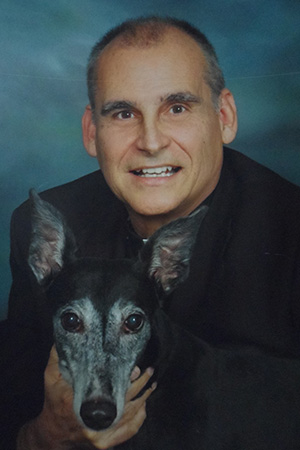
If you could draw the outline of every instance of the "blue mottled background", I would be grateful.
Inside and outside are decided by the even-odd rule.
[[[170,14],[190,21],[206,33],[216,48],[229,87],[235,95],[239,113],[240,127],[234,147],[268,166],[295,183],[300,184],[299,118],[300,68],[299,58],[300,0],[262,0],[257,2],[246,0],[193,0],[189,1],[163,0],[0,0],[0,103],[1,157],[0,175],[1,197],[0,220],[1,227],[0,240],[0,317],[5,317],[10,281],[9,262],[9,221],[13,209],[27,197],[28,189],[32,187],[42,190],[78,177],[96,169],[98,163],[86,155],[81,140],[80,118],[87,100],[85,81],[85,65],[91,47],[98,38],[111,27],[127,18],[145,14]]]

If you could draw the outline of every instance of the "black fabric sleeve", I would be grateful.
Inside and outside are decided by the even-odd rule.
[[[1,381],[0,388],[0,448],[8,450],[15,448],[16,437],[22,425],[38,415],[42,408],[44,387],[43,376],[52,342],[52,333],[49,314],[44,307],[45,303],[42,296],[32,287],[32,278],[26,260],[27,247],[30,233],[30,222],[26,219],[27,211],[22,208],[13,214],[11,224],[11,252],[10,261],[13,280],[10,294],[8,319],[0,324],[1,353],[0,364],[0,377]]]

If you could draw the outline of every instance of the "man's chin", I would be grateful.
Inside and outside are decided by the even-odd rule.
[[[130,217],[131,223],[137,234],[144,238],[151,236],[154,232],[162,226],[176,219],[181,216],[185,215],[184,211],[181,211],[180,204],[171,201],[168,203],[155,203],[157,204],[150,203],[144,204],[138,203],[131,203],[131,205],[127,207],[128,212]]]
[[[133,204],[129,205],[128,209],[129,213],[147,218],[161,216],[167,216],[172,215],[172,213],[175,208],[176,211],[176,205],[174,209],[173,206],[171,202],[167,204],[151,203],[145,202],[142,204]]]

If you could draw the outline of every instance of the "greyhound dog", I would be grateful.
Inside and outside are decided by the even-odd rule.
[[[38,282],[45,287],[48,300],[53,306],[53,318],[54,338],[58,354],[61,373],[74,389],[74,413],[83,425],[94,430],[103,430],[116,424],[122,416],[126,391],[130,383],[130,374],[137,364],[142,370],[152,365],[158,386],[147,401],[147,418],[137,435],[117,448],[125,450],[300,450],[300,361],[268,355],[252,347],[217,349],[194,337],[173,323],[162,309],[166,296],[188,277],[189,263],[198,229],[206,211],[204,206],[197,212],[162,227],[149,239],[136,260],[103,260],[99,258],[76,258],[76,243],[61,214],[51,205],[32,192],[32,235],[28,262]]]

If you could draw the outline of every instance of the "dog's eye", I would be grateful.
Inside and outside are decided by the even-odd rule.
[[[144,323],[144,318],[142,315],[138,314],[132,314],[124,321],[123,326],[125,332],[128,333],[134,333],[140,330],[142,327]]]
[[[66,331],[73,332],[79,332],[83,330],[83,324],[81,319],[74,313],[70,312],[67,312],[62,315],[61,319],[61,323],[63,327]]]

